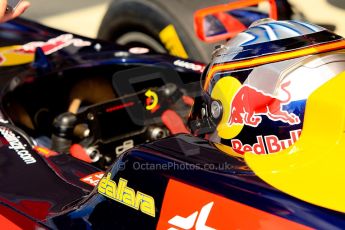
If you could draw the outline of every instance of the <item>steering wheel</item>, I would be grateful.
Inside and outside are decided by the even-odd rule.
[[[137,144],[155,140],[165,137],[170,134],[181,133],[189,133],[185,126],[185,119],[189,111],[192,99],[183,95],[180,89],[173,84],[169,83],[161,87],[141,91],[137,93],[86,107],[80,111],[81,99],[76,99],[72,101],[67,112],[60,115],[54,120],[52,140],[52,149],[59,152],[71,153],[71,146],[76,143],[82,146],[86,149],[86,153],[90,154],[89,148],[94,150],[96,145],[99,150],[101,148],[106,149],[105,152],[113,152],[116,157],[130,147]],[[92,158],[91,161],[97,160],[100,157]]]

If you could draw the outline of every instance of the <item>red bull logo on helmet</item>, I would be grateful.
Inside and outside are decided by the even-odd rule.
[[[243,144],[241,140],[237,139],[232,139],[231,141],[232,149],[236,152],[242,154],[246,152],[252,152],[258,154],[262,154],[273,153],[281,151],[287,148],[293,144],[298,140],[301,133],[301,129],[296,130],[290,131],[290,138],[281,140],[275,135],[261,136],[263,135],[257,136],[256,135],[256,140],[257,142],[251,145],[249,144]]]
[[[241,124],[256,127],[261,123],[262,119],[262,115],[267,116],[270,120],[277,121],[281,121],[287,123],[291,125],[300,124],[300,120],[298,116],[293,113],[289,113],[283,110],[283,105],[288,104],[291,99],[291,94],[286,88],[290,85],[290,81],[282,84],[280,88],[286,95],[286,99],[280,99],[272,95],[266,93],[254,87],[247,85],[242,86],[235,95],[232,101],[231,105],[230,116],[228,120],[228,125],[230,126],[234,124]]]

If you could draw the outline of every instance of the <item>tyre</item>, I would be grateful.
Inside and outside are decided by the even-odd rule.
[[[124,45],[144,47],[149,48],[157,52],[164,53],[166,52],[172,55],[184,58],[188,58],[204,62],[208,62],[214,49],[217,44],[204,42],[199,39],[194,32],[193,19],[194,12],[199,9],[221,4],[228,3],[230,0],[205,0],[201,1],[189,0],[128,0],[114,0],[111,4],[101,24],[98,35],[100,39],[111,41]],[[284,0],[278,0],[279,9],[282,14],[284,19],[290,17],[292,13],[289,4]]]
[[[196,10],[213,5],[227,3],[229,0],[210,0],[200,1],[178,0],[169,1],[151,0],[114,0],[110,6],[102,22],[98,35],[99,38],[116,42],[123,45],[138,46],[147,47],[161,53],[167,52],[172,55],[178,56],[184,58],[188,58],[206,62],[208,61],[215,44],[208,44],[203,42],[198,39],[194,32],[193,23],[193,15]]]

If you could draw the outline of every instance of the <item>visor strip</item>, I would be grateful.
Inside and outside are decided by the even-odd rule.
[[[207,91],[211,80],[214,75],[215,74],[221,71],[233,70],[261,65],[273,62],[283,61],[284,60],[296,58],[307,55],[309,55],[345,48],[345,40],[342,40],[334,42],[320,45],[316,46],[293,51],[276,54],[260,57],[242,61],[234,62],[223,64],[214,65],[208,73],[205,81],[204,90]]]

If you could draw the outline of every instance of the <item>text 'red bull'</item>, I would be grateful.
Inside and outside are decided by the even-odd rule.
[[[301,129],[297,130],[290,131],[290,138],[282,140],[280,140],[277,136],[273,135],[263,136],[256,136],[257,142],[252,145],[247,144],[243,144],[240,140],[236,139],[232,139],[231,142],[233,150],[238,153],[242,154],[246,152],[252,152],[258,154],[263,154],[279,152],[280,151],[287,148],[293,144],[298,140],[301,133]]]
[[[289,103],[291,99],[291,94],[286,88],[291,82],[287,82],[281,85],[281,89],[287,94],[287,100],[281,100],[273,96],[274,95],[267,94],[251,86],[247,85],[241,87],[234,97],[231,104],[231,111],[228,123],[231,127],[232,124],[242,124],[254,127],[256,127],[261,123],[262,119],[260,115],[266,115],[270,119],[274,121],[281,121],[285,123],[289,123],[291,125],[299,124],[300,120],[298,116],[294,114],[283,110],[282,106]]]

